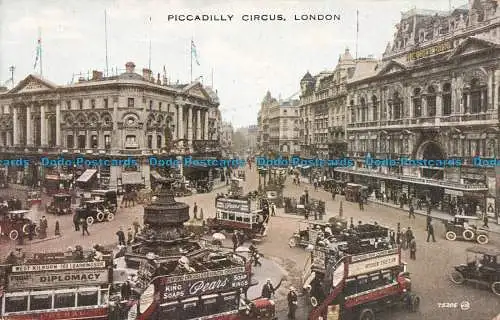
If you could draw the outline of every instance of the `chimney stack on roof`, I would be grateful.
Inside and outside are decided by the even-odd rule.
[[[129,73],[134,73],[135,69],[135,65],[136,66],[133,62],[127,62],[125,66],[126,68],[126,72]]]
[[[97,71],[98,70],[93,70],[92,73],[92,80],[102,80],[103,78],[103,72]]]
[[[152,77],[152,72],[151,70],[147,68],[143,68],[142,70],[143,78],[147,81],[151,81]]]

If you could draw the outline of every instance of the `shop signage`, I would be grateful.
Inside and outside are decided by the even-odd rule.
[[[163,292],[163,296],[166,300],[183,298],[193,296],[203,295],[237,289],[248,286],[249,284],[248,274],[244,272],[229,275],[225,275],[206,277],[178,282],[172,282],[166,283],[163,281],[164,288]]]
[[[399,254],[394,254],[392,255],[379,257],[366,260],[350,264],[348,270],[349,268],[348,275],[349,277],[358,275],[373,272],[382,269],[390,268],[399,265],[400,261],[399,260]]]
[[[436,45],[422,49],[411,52],[408,55],[408,61],[413,61],[443,53],[449,51],[453,49],[453,45],[451,41],[447,41]]]
[[[249,211],[249,205],[248,201],[237,200],[233,199],[222,199],[222,198],[216,200],[216,208],[229,211],[236,212],[248,213]]]
[[[385,256],[394,254],[398,253],[398,249],[387,249],[389,250],[385,250],[371,253],[364,254],[362,255],[358,255],[351,257],[351,263],[352,263],[364,260],[371,259],[377,257]]]
[[[89,285],[99,285],[108,283],[108,277],[109,271],[105,268],[100,270],[79,270],[77,271],[73,270],[54,272],[33,273],[15,274],[9,275],[8,282],[8,287],[10,290],[15,289],[23,289],[45,287],[51,287]]]
[[[459,191],[450,189],[445,189],[445,194],[447,194],[457,196],[463,196],[463,191]]]
[[[88,269],[105,268],[105,261],[93,261],[91,262],[79,262],[65,263],[55,264],[33,265],[21,265],[12,267],[12,273],[21,272],[35,272],[46,271],[69,270]]]
[[[10,320],[31,320],[35,319],[42,320],[53,320],[76,319],[108,319],[108,309],[106,306],[101,308],[87,308],[83,310],[72,310],[58,311],[52,312],[45,310],[39,314],[35,316],[31,313],[30,314],[10,315],[2,317],[1,319]]]

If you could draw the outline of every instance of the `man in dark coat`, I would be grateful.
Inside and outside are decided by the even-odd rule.
[[[291,287],[289,292],[287,296],[289,310],[288,317],[289,319],[294,320],[296,319],[295,313],[296,313],[298,301],[298,297],[294,287]]]
[[[118,237],[118,245],[122,245],[125,246],[126,244],[125,239],[125,235],[123,231],[123,229],[124,228],[120,227],[119,231],[116,232],[116,234]]]
[[[406,232],[406,237],[407,245],[409,248],[410,243],[413,238],[413,233],[411,229],[411,227],[408,227],[407,231]]]
[[[127,280],[126,282],[122,284],[121,289],[121,297],[122,301],[127,300],[129,300],[131,295],[132,290],[131,287],[130,282]]]
[[[85,232],[87,235],[90,235],[88,229],[88,225],[87,220],[82,218],[81,220],[80,218],[80,222],[82,229],[82,235],[85,236]]]
[[[413,219],[417,219],[416,218],[413,205],[411,204],[410,203],[409,212],[409,218],[410,220],[413,216]]]
[[[410,259],[415,260],[416,260],[416,241],[414,237],[412,235],[412,237],[409,244],[410,254]]]
[[[427,233],[428,231],[427,238],[427,242],[429,242],[431,236],[434,243],[435,242],[436,242],[434,234],[434,229],[432,223],[429,223],[427,227]]]
[[[75,231],[80,231],[80,221],[78,213],[78,208],[77,210],[76,208],[75,213],[73,216],[73,224],[74,222]]]
[[[261,296],[264,298],[271,299],[271,298],[275,291],[275,289],[272,284],[270,279],[267,279],[267,281],[262,288]]]
[[[236,250],[239,244],[239,241],[237,232],[235,232],[237,231],[233,232],[232,239],[233,247],[233,251],[237,251]]]

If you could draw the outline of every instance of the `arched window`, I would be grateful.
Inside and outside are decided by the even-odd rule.
[[[402,101],[400,97],[398,92],[395,92],[393,96],[392,102],[393,108],[393,119],[401,119],[403,115],[402,108]]]
[[[481,87],[478,79],[474,79],[471,81],[470,88],[470,103],[469,110],[470,108],[470,113],[478,113],[482,111],[483,109],[483,104],[484,102],[482,98],[482,91],[483,91]]]
[[[427,104],[427,113],[429,117],[435,117],[436,115],[436,93],[434,87],[430,86],[429,86],[427,90],[427,94],[426,98]]]
[[[443,86],[442,102],[443,108],[443,115],[450,115],[452,112],[452,107],[451,88],[451,84],[449,83],[445,83]]]
[[[354,107],[354,100],[352,100],[350,101],[351,117],[351,123],[355,123],[356,121],[356,113]]]
[[[365,122],[367,120],[366,117],[366,102],[364,98],[361,98],[360,101],[361,118],[361,122]]]
[[[376,96],[374,94],[371,99],[372,101],[372,110],[373,114],[372,119],[375,121],[379,120],[378,119],[378,101]]]
[[[422,115],[422,104],[421,89],[419,88],[415,88],[413,94],[413,99],[412,97],[413,103],[414,115],[412,115],[416,118],[417,117],[421,117]]]

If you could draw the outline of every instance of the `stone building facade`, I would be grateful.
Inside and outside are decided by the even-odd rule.
[[[495,200],[499,195],[500,186],[494,168],[480,168],[472,164],[472,157],[500,158],[499,111],[500,89],[500,9],[496,0],[471,0],[468,5],[449,12],[424,11],[415,9],[403,14],[392,43],[388,44],[381,61],[371,65],[371,69],[361,77],[356,77],[348,81],[348,117],[347,134],[349,155],[357,159],[357,168],[336,170],[347,175],[351,181],[370,184],[396,199],[403,194],[425,198],[444,210],[448,210],[450,201],[466,203],[495,217]],[[442,159],[452,158],[461,160],[461,167],[416,166],[402,166],[373,168],[365,165],[364,160],[366,156],[381,159],[385,158]]]
[[[186,85],[168,85],[165,80],[155,79],[150,70],[144,68],[142,75],[136,73],[134,63],[130,62],[126,64],[126,72],[118,76],[104,77],[101,72],[94,71],[91,79],[80,79],[77,83],[59,86],[35,75],[30,75],[10,90],[0,93],[0,145],[2,157],[6,159],[26,156],[36,159],[43,155],[54,157],[61,155],[66,158],[81,156],[88,158],[120,158],[135,157],[138,162],[138,167],[126,170],[122,167],[98,168],[103,184],[113,188],[129,184],[150,185],[150,170],[147,157],[153,155],[165,157],[172,153],[176,155],[192,154],[196,156],[206,155],[217,156],[219,149],[216,132],[220,121],[219,103],[214,91],[196,82]],[[45,168],[41,168],[33,171],[40,173]],[[79,172],[88,168],[78,168]]]
[[[351,76],[356,65],[356,61],[353,57],[347,48],[344,53],[339,58],[338,64],[334,70],[322,72],[313,77],[308,71],[300,81],[301,92],[299,110],[300,108],[300,139],[302,156],[307,157],[319,157],[327,159],[345,152],[345,128],[346,120],[345,109],[347,96],[346,83],[347,79]]]
[[[221,124],[220,137],[220,144],[224,154],[228,156],[232,155],[233,139],[234,129],[231,123],[229,122],[224,122]]]
[[[299,115],[298,100],[291,99],[283,100],[273,98],[270,92],[268,91],[262,102],[258,117],[259,135],[261,151],[284,155],[284,156],[297,154],[300,152],[299,137]]]

